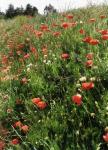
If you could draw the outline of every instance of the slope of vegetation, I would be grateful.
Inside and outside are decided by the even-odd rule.
[[[11,20],[1,20],[0,23],[0,81],[0,149],[11,150],[108,150],[108,6],[102,6],[98,7],[94,6],[89,8],[75,10],[65,13],[53,14],[46,17],[44,16],[29,17],[23,16],[17,17]]]

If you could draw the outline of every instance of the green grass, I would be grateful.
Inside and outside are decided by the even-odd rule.
[[[1,20],[0,27],[2,29],[0,32],[0,57],[1,63],[0,67],[1,71],[0,74],[1,78],[0,85],[0,117],[3,127],[9,130],[9,134],[5,137],[0,135],[1,140],[5,142],[6,146],[5,147],[6,150],[32,150],[36,148],[38,150],[108,150],[108,141],[103,140],[103,135],[108,133],[105,129],[108,125],[108,75],[107,77],[108,69],[108,40],[102,40],[102,35],[97,31],[108,29],[108,6],[94,6],[86,9],[79,9],[68,12],[63,17],[63,14],[53,14],[46,17],[44,16],[39,16],[32,18],[24,17],[20,16],[11,20]],[[94,88],[87,90],[83,90],[81,86],[84,81],[79,80],[83,77],[87,77],[87,82],[91,82],[92,78],[95,78],[94,82]],[[38,97],[47,104],[46,108],[42,110],[37,106],[33,104],[32,99]],[[83,42],[83,39],[89,36],[93,38],[99,40],[99,44],[95,45]],[[86,55],[89,53],[93,53],[93,66],[88,68],[85,64],[87,61]],[[72,96],[77,94],[82,95],[82,104],[79,106],[72,101]],[[42,36],[37,38],[36,34],[42,24],[47,25],[50,31],[42,31]],[[27,125],[29,129],[26,133],[19,127],[15,128],[13,125],[18,121],[21,121],[23,125]],[[61,26],[64,22],[77,24],[75,26],[65,29]],[[18,145],[10,144],[14,138],[17,138],[20,142]],[[70,57],[64,60],[61,56],[63,53],[67,53]],[[72,20],[70,20],[66,17],[69,13],[74,16]],[[7,73],[3,73],[3,68],[11,67]],[[52,35],[55,32],[60,32],[60,36],[56,37]],[[37,50],[33,54],[31,51],[31,46]],[[80,29],[84,30],[86,34],[79,34]],[[7,56],[7,61],[3,62],[3,55]],[[26,59],[23,58],[27,53],[31,56]],[[95,18],[96,22],[90,22],[90,18]],[[102,20],[99,15],[105,15],[106,17]],[[56,22],[56,28],[51,26]],[[22,78],[27,80],[22,82]],[[4,77],[8,76],[10,77],[4,79]],[[22,43],[24,47],[20,47]],[[18,54],[20,50],[22,54]]]

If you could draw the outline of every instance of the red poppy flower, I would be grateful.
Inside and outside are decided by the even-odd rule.
[[[88,60],[92,60],[93,59],[93,55],[95,54],[92,53],[88,53],[86,56],[86,57]]]
[[[13,127],[15,128],[19,127],[20,128],[24,125],[20,122],[22,121],[18,121],[14,123]]]
[[[102,39],[104,40],[108,40],[108,34],[104,35],[102,35]]]
[[[46,102],[41,101],[41,103],[40,101],[37,105],[38,108],[42,110],[46,108],[47,105]]]
[[[89,37],[85,37],[83,40],[83,42],[89,43],[92,39],[92,38],[88,36]]]
[[[27,133],[29,129],[30,128],[26,125],[25,125],[21,127],[21,130],[25,133]]]
[[[26,54],[25,56],[24,54],[24,59],[28,59],[30,56],[30,54]]]
[[[106,18],[106,16],[104,15],[100,15],[101,20],[102,19]]]
[[[52,27],[58,27],[59,25],[55,23],[54,24],[53,22]]]
[[[99,44],[99,40],[95,39],[91,39],[89,42],[89,44],[94,45],[95,45]]]
[[[28,83],[28,80],[25,76],[23,79],[22,77],[21,83],[26,84]]]
[[[61,56],[62,59],[68,59],[70,57],[68,53],[63,53]]]
[[[14,55],[12,50],[10,50],[8,54],[9,54],[10,58],[11,57]]]
[[[85,34],[85,31],[82,29],[80,29],[79,32],[81,34]]]
[[[41,99],[39,98],[33,98],[32,100],[33,104],[37,105],[40,101],[41,103]]]
[[[73,15],[67,15],[66,17],[69,19],[73,19]]]
[[[31,47],[30,49],[32,53],[35,53],[37,51],[35,47]]]
[[[73,23],[69,23],[70,28],[71,27],[75,27],[77,24],[77,22],[71,22]]]
[[[75,94],[77,95],[72,96],[72,101],[78,105],[81,105],[82,103],[82,96],[79,94]]]
[[[102,34],[103,35],[108,34],[108,30],[99,30],[98,32]]]
[[[82,89],[86,90],[90,90],[90,89],[94,88],[94,83],[92,82],[85,82],[83,83],[82,84]]]
[[[36,33],[35,31],[36,36],[38,37],[42,37],[43,33],[41,31],[37,31]]]
[[[66,29],[67,28],[69,27],[69,23],[65,22],[61,25],[61,26]]]
[[[16,145],[20,143],[19,139],[16,138],[12,140],[11,143],[11,144]]]
[[[96,21],[96,19],[95,18],[91,18],[89,21],[90,23],[91,21],[91,23]]]
[[[55,32],[54,31],[53,36],[58,37],[62,34],[59,32]]]
[[[40,28],[43,32],[44,31],[48,30],[48,26],[44,24],[40,26]]]
[[[87,60],[86,63],[86,67],[92,67],[93,65],[93,60]]]
[[[105,142],[108,142],[108,134],[107,132],[104,136],[103,134],[103,138]]]
[[[5,142],[0,140],[0,150],[4,150],[6,144],[5,143]]]

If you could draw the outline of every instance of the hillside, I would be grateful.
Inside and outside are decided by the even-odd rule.
[[[5,20],[3,19],[0,20],[0,93],[0,150],[108,150],[108,7],[103,5],[104,6],[95,6],[79,9],[57,14],[57,13],[46,16],[39,16],[33,17],[19,16],[12,19]]]

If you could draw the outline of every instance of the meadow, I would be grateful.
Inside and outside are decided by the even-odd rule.
[[[78,9],[61,13],[57,13],[46,16],[26,17],[22,16],[15,17],[15,18],[6,20],[2,19],[0,21],[0,150],[108,150],[108,6],[93,6],[86,8]]]

